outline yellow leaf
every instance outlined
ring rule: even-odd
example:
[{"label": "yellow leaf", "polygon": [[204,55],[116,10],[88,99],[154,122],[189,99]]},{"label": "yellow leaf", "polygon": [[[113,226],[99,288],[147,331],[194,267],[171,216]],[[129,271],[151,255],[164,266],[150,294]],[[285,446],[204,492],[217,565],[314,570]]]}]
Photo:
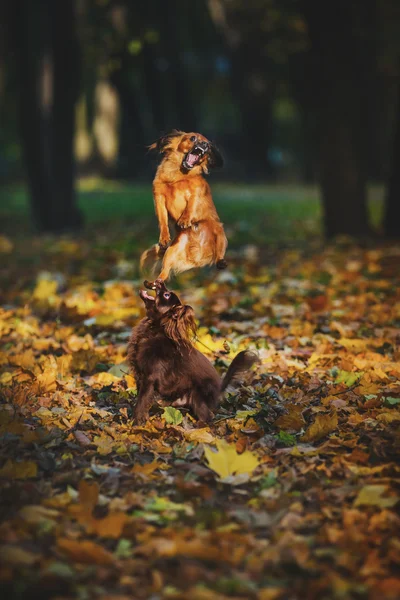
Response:
[{"label": "yellow leaf", "polygon": [[66,538],[61,538],[57,540],[57,547],[74,561],[85,564],[109,565],[114,562],[113,555],[101,546],[89,540],[74,540]]},{"label": "yellow leaf", "polygon": [[354,502],[354,507],[365,505],[373,506],[377,506],[381,508],[389,508],[394,506],[398,502],[399,498],[398,496],[385,496],[388,489],[388,485],[380,485],[367,485],[362,488],[359,492]]},{"label": "yellow leaf", "polygon": [[5,372],[1,374],[0,379],[0,385],[4,386],[8,386],[12,384],[12,373],[10,372]]},{"label": "yellow leaf", "polygon": [[132,474],[143,476],[145,478],[155,478],[154,472],[158,469],[164,469],[168,466],[164,463],[162,463],[155,461],[142,465],[140,464],[135,464],[131,471]]},{"label": "yellow leaf", "polygon": [[377,415],[376,420],[385,424],[389,424],[393,422],[400,421],[400,411],[393,410],[389,412],[384,412]]},{"label": "yellow leaf", "polygon": [[217,452],[215,452],[209,447],[204,447],[205,455],[210,468],[222,479],[232,475],[247,474],[251,474],[259,464],[259,460],[258,456],[247,450],[240,454],[237,453],[235,445],[230,444],[224,440],[216,440]]},{"label": "yellow leaf", "polygon": [[200,327],[197,332],[195,343],[195,347],[204,354],[210,354],[224,350],[224,340],[220,339],[214,340],[209,333],[207,328]]},{"label": "yellow leaf", "polygon": [[52,509],[39,505],[27,505],[20,510],[18,514],[25,522],[32,525],[36,525],[40,524],[45,521],[54,521],[58,517],[59,513],[57,510]]},{"label": "yellow leaf", "polygon": [[114,447],[115,443],[113,439],[105,434],[100,435],[102,436],[95,436],[93,442],[97,447],[99,454],[104,455],[111,453]]},{"label": "yellow leaf", "polygon": [[37,562],[40,558],[40,556],[31,552],[25,550],[16,546],[8,544],[0,547],[0,562],[4,564],[16,565],[25,566],[31,566]]},{"label": "yellow leaf", "polygon": [[33,299],[41,301],[48,301],[56,296],[56,293],[58,285],[57,281],[48,279],[40,279],[37,284],[34,290],[32,295]]},{"label": "yellow leaf", "polygon": [[0,235],[0,253],[7,254],[12,252],[13,248],[13,243],[6,236],[2,235]]},{"label": "yellow leaf", "polygon": [[110,373],[106,372],[102,372],[97,374],[90,377],[88,383],[92,386],[98,388],[102,387],[109,386],[116,382],[118,382],[122,379]]},{"label": "yellow leaf", "polygon": [[185,437],[188,441],[193,442],[211,444],[215,442],[215,438],[207,428],[201,428],[185,431]]},{"label": "yellow leaf", "polygon": [[326,436],[337,428],[338,424],[338,419],[336,411],[326,414],[317,414],[316,418],[314,422],[307,430],[300,440],[303,442],[310,442],[317,441]]},{"label": "yellow leaf", "polygon": [[34,461],[29,461],[15,462],[9,459],[8,459],[4,466],[0,470],[0,477],[10,479],[24,479],[33,478],[37,476],[37,465]]},{"label": "yellow leaf", "polygon": [[42,394],[56,391],[57,387],[56,379],[56,375],[55,371],[51,370],[47,370],[37,376],[35,381],[32,387],[35,393],[39,395]]}]

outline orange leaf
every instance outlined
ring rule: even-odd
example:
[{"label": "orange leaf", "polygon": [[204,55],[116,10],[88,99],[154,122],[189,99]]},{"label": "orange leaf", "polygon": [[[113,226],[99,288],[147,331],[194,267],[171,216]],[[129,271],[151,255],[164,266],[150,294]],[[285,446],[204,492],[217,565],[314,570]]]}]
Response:
[{"label": "orange leaf", "polygon": [[78,487],[79,495],[79,501],[82,506],[91,512],[96,505],[98,500],[99,492],[99,486],[96,481],[90,483],[85,480],[81,480]]},{"label": "orange leaf", "polygon": [[338,424],[338,419],[336,411],[325,414],[317,414],[315,421],[307,430],[300,440],[303,442],[310,442],[317,441],[326,436],[337,428]]},{"label": "orange leaf", "polygon": [[66,538],[59,538],[57,542],[58,549],[68,555],[68,557],[77,562],[86,564],[111,565],[114,561],[113,555],[101,546],[89,540],[73,540]]},{"label": "orange leaf", "polygon": [[275,422],[274,425],[285,431],[298,432],[305,426],[305,421],[302,413],[305,407],[298,405],[293,404],[288,406],[288,413],[280,416]]}]

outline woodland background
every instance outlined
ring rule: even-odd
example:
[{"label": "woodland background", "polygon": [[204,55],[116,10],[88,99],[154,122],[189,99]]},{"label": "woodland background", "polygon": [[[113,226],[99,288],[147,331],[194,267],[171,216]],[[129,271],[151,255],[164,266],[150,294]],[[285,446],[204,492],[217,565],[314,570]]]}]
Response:
[{"label": "woodland background", "polygon": [[394,0],[339,0],[329,6],[317,0],[213,0],[188,3],[178,0],[139,3],[117,0],[80,0],[58,4],[49,0],[1,2],[0,87],[0,176],[5,183],[27,178],[33,219],[44,232],[75,228],[83,222],[76,200],[76,176],[87,174],[128,181],[149,181],[153,166],[146,153],[146,146],[169,129],[198,130],[219,142],[228,163],[220,177],[237,182],[282,182],[318,184],[324,209],[325,232],[330,236],[340,233],[363,236],[370,228],[367,187],[371,183],[381,184],[378,197],[386,199],[380,226],[386,235],[398,235],[400,139],[399,76],[400,66],[399,6]]},{"label": "woodland background", "polygon": [[[394,0],[194,0],[130,0],[2,0],[0,10],[0,590],[8,600],[397,600],[400,596],[400,487],[400,244],[400,4]],[[199,326],[195,343],[222,375],[237,352],[248,347],[258,353],[261,363],[221,401],[211,425],[197,422],[187,410],[154,404],[149,421],[139,428],[132,417],[137,387],[125,361],[130,330],[143,316],[138,256],[159,237],[150,187],[157,159],[147,153],[147,145],[172,127],[201,132],[220,146],[227,164],[209,177],[212,193],[229,239],[227,271],[207,268],[184,273],[169,284],[195,311]]]}]

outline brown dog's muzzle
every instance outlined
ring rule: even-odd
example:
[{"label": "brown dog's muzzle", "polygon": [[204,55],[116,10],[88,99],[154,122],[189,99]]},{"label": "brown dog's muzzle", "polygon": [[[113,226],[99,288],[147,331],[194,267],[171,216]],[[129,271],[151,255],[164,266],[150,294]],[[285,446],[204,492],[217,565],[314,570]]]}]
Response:
[{"label": "brown dog's muzzle", "polygon": [[160,293],[168,292],[169,291],[164,282],[162,279],[158,279],[150,283],[148,280],[144,280],[144,285],[147,289],[154,290],[155,290]]}]

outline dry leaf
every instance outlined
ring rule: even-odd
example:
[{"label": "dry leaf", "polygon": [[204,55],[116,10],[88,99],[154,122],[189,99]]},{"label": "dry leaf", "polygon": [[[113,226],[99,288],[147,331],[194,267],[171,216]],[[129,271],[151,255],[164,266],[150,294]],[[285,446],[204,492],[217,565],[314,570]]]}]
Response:
[{"label": "dry leaf", "polygon": [[364,486],[359,492],[353,504],[355,507],[360,506],[376,506],[382,508],[387,508],[395,506],[400,498],[394,495],[388,495],[388,485],[373,484]]},{"label": "dry leaf", "polygon": [[65,538],[59,538],[57,541],[57,545],[58,549],[74,561],[80,563],[86,564],[109,565],[113,564],[114,560],[113,555],[97,543],[87,540],[76,540]]},{"label": "dry leaf", "polygon": [[314,422],[307,430],[300,440],[303,442],[312,442],[317,441],[321,439],[326,436],[337,428],[338,424],[338,417],[336,411],[326,414],[317,414]]},{"label": "dry leaf", "polygon": [[235,446],[228,443],[224,440],[216,440],[217,451],[215,452],[208,446],[204,447],[205,456],[209,466],[221,479],[234,475],[251,474],[259,464],[259,459],[257,455],[247,450],[240,454],[237,453]]},{"label": "dry leaf", "polygon": [[37,475],[37,464],[32,461],[27,461],[15,462],[9,459],[8,459],[4,466],[0,470],[0,478],[13,479],[24,479],[35,478]]}]

